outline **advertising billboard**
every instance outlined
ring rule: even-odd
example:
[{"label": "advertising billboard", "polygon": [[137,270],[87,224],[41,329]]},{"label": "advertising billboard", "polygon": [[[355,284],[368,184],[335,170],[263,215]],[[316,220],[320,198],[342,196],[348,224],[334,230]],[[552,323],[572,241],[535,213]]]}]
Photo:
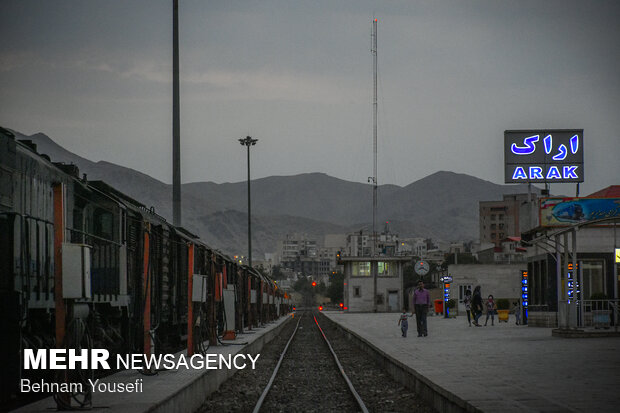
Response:
[{"label": "advertising billboard", "polygon": [[523,183],[527,182],[538,183],[572,183],[584,182],[583,155],[584,151],[583,138],[583,130],[573,129],[575,130],[508,130],[504,132],[505,164],[505,183]]},{"label": "advertising billboard", "polygon": [[573,224],[605,218],[620,217],[620,198],[543,198],[540,202],[540,222],[542,226],[549,227],[555,227],[568,226]]}]

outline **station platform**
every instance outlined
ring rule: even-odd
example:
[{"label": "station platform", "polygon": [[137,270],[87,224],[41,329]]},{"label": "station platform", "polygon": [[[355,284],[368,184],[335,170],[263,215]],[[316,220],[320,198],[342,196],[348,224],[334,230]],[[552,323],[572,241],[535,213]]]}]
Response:
[{"label": "station platform", "polygon": [[[426,388],[426,397],[432,402],[433,394],[446,402],[444,409],[441,400],[434,400],[440,411],[527,412],[620,412],[620,337],[590,338],[565,338],[553,337],[551,328],[517,326],[511,316],[509,323],[499,323],[496,317],[494,326],[478,327],[469,327],[465,316],[449,319],[438,316],[428,316],[428,337],[417,337],[415,317],[410,318],[408,336],[404,339],[397,324],[400,313],[348,313],[327,311],[323,314],[347,331],[365,347],[370,347],[408,372],[408,380],[415,383],[416,388]],[[479,320],[484,324],[484,316]]]},{"label": "station platform", "polygon": [[[171,412],[189,412],[196,411],[202,404],[208,395],[217,390],[222,383],[237,371],[233,368],[229,369],[225,367],[221,369],[184,369],[159,371],[156,375],[147,376],[132,370],[124,370],[100,380],[106,383],[132,383],[142,378],[142,392],[115,392],[93,393],[92,403],[93,407],[90,411],[100,411],[108,413],[127,413],[154,412],[158,413]],[[276,336],[285,323],[292,319],[289,315],[240,335],[233,341],[225,341],[223,345],[208,347],[207,354],[233,355],[240,354],[259,354],[263,346]],[[45,412],[56,411],[56,402],[50,397],[19,408],[14,412]],[[176,353],[177,357],[187,352]]]}]

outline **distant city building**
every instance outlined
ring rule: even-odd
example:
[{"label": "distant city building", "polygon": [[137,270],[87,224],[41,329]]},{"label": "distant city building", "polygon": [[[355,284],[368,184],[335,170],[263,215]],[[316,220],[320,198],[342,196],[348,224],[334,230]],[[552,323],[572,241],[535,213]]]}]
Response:
[{"label": "distant city building", "polygon": [[487,248],[481,249],[476,253],[478,261],[482,264],[505,264],[520,263],[525,261],[527,249],[521,246],[521,237],[508,237],[500,242],[500,246],[498,247],[489,243]]},{"label": "distant city building", "polygon": [[[523,208],[523,205],[528,205],[528,194],[511,194],[503,196],[503,200],[499,201],[479,201],[479,224],[480,244],[493,243],[496,247],[500,247],[501,241],[507,237],[512,236],[520,237],[522,228],[519,221],[524,219],[523,214],[528,210]],[[534,193],[530,194],[535,202],[537,195]],[[529,215],[525,220],[529,220]]]},{"label": "distant city building", "polygon": [[346,251],[345,255],[351,257],[356,257],[371,256],[372,244],[368,241],[372,238],[367,234],[363,234],[361,230],[359,233],[356,233],[347,235]]},{"label": "distant city building", "polygon": [[331,272],[340,270],[337,264],[337,254],[342,248],[344,235],[331,234],[326,241],[329,243],[330,247],[319,247],[317,240],[311,239],[305,236],[295,235],[287,235],[286,239],[278,242],[279,258],[281,268],[287,269],[297,274],[308,276],[312,276],[317,280],[321,280],[328,284]]},{"label": "distant city building", "polygon": [[280,262],[295,260],[298,257],[316,257],[317,253],[317,244],[316,240],[308,239],[305,235],[303,236],[296,234],[291,235],[287,235],[285,240],[278,241],[278,249]]},{"label": "distant city building", "polygon": [[354,257],[368,257],[373,255],[373,248],[375,249],[374,255],[379,256],[395,256],[411,250],[410,246],[404,248],[406,244],[400,241],[398,234],[391,233],[389,227],[389,222],[385,222],[383,232],[377,234],[376,238],[376,242],[373,242],[374,238],[372,234],[361,231],[357,233],[348,234],[346,240],[345,256]]}]

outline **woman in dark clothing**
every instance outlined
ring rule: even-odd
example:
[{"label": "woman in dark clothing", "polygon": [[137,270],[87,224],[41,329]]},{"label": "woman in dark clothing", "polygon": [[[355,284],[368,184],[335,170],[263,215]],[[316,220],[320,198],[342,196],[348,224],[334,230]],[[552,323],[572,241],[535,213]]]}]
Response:
[{"label": "woman in dark clothing", "polygon": [[471,326],[471,322],[472,310],[472,293],[470,289],[467,289],[465,293],[465,297],[463,301],[463,303],[465,307],[469,326]]},{"label": "woman in dark clothing", "polygon": [[480,286],[476,286],[473,293],[472,304],[472,311],[474,315],[474,326],[482,326],[478,322],[478,320],[482,314],[483,309],[483,305],[480,291],[481,287]]}]

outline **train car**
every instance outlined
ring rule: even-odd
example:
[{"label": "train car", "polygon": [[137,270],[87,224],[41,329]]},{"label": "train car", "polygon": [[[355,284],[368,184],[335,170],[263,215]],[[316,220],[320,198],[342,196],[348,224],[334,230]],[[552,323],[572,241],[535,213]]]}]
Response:
[{"label": "train car", "polygon": [[[47,379],[48,370],[22,370],[21,355],[23,349],[82,348],[105,348],[113,354],[165,354],[187,349],[188,353],[205,352],[208,346],[269,321],[286,312],[286,298],[279,302],[275,283],[255,269],[242,265],[202,242],[194,233],[172,225],[150,208],[101,181],[86,181],[76,166],[52,162],[47,156],[39,154],[31,141],[18,141],[10,130],[0,128],[0,304],[2,311],[1,325],[6,351],[1,352],[2,376],[0,406],[5,406],[16,398],[19,378]],[[73,396],[83,408],[90,404],[90,394]],[[75,381],[94,377],[93,372],[78,372]],[[57,400],[61,408],[69,401]]]}]

